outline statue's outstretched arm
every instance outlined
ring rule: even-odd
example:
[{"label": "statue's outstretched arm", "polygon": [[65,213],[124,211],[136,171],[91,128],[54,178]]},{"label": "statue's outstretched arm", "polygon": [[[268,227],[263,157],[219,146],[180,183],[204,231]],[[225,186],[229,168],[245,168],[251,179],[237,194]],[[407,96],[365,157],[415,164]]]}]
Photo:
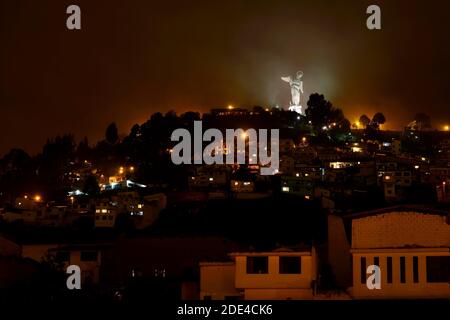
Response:
[{"label": "statue's outstretched arm", "polygon": [[289,83],[291,82],[291,76],[287,76],[289,77],[281,77],[282,80]]}]

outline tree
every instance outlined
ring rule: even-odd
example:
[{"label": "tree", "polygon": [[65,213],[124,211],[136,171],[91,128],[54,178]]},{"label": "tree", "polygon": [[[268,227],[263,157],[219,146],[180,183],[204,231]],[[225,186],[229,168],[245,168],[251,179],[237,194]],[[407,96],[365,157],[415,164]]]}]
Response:
[{"label": "tree", "polygon": [[113,121],[107,128],[105,134],[105,138],[108,143],[112,144],[116,144],[118,140],[118,130],[116,125]]},{"label": "tree", "polygon": [[87,194],[91,196],[95,196],[99,194],[100,192],[100,190],[98,182],[96,177],[92,175],[89,175],[86,179],[84,183],[83,189],[82,191]]},{"label": "tree", "polygon": [[305,111],[307,119],[316,130],[319,131],[330,122],[330,119],[332,115],[332,105],[329,101],[325,100],[324,95],[319,94],[315,93],[311,94],[307,103],[308,108]]},{"label": "tree", "polygon": [[362,125],[364,126],[362,127],[367,127],[370,123],[370,119],[367,115],[363,114],[359,119],[359,123]]},{"label": "tree", "polygon": [[332,103],[326,100],[323,95],[316,93],[310,95],[310,97],[307,103],[308,107],[305,112],[306,114],[306,119],[311,125],[319,139],[337,142],[343,142],[348,136],[350,129],[350,122],[345,117],[341,109],[333,107]]},{"label": "tree", "polygon": [[133,139],[134,139],[140,135],[140,128],[139,124],[134,124],[130,131],[130,135],[129,136]]},{"label": "tree", "polygon": [[377,127],[378,127],[386,122],[386,119],[382,112],[377,112],[373,117],[372,119],[372,123]]},{"label": "tree", "polygon": [[88,138],[85,136],[83,140],[80,141],[76,150],[76,155],[82,159],[85,159],[89,157],[91,149],[90,149],[89,145]]}]

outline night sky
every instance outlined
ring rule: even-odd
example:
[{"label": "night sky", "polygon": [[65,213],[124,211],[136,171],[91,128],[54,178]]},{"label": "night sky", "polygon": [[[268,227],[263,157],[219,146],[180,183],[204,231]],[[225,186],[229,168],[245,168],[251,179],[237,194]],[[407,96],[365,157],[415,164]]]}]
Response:
[{"label": "night sky", "polygon": [[[211,0],[171,1],[53,0],[26,1],[20,0],[0,0],[0,155],[13,147],[20,147],[31,153],[39,152],[47,137],[63,133],[74,133],[78,141],[86,134],[92,143],[103,137],[106,126],[116,120],[120,133],[128,133],[133,123],[143,123],[153,112],[175,110],[178,114],[191,109],[203,112],[218,106],[288,105],[290,94],[287,84],[279,78],[303,69],[305,94],[320,92],[342,110],[352,123],[363,113],[385,112],[387,120],[386,128],[399,129],[413,119],[415,112],[424,111],[431,115],[433,125],[437,128],[450,121],[449,97],[450,93],[450,1],[357,1]],[[380,4],[382,12],[382,31],[369,31],[366,27],[366,9],[369,4]],[[82,31],[66,30],[66,7],[71,4],[78,4],[82,11]]]}]

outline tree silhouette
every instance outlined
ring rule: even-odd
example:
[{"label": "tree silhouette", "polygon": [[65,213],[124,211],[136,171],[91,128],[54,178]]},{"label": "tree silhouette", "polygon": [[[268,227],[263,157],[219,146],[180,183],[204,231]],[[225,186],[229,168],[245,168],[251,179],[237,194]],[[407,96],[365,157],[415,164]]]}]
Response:
[{"label": "tree silhouette", "polygon": [[345,117],[341,109],[333,107],[332,103],[326,100],[323,95],[316,93],[310,95],[310,97],[307,103],[308,107],[305,112],[306,114],[306,119],[312,127],[315,133],[321,141],[330,140],[336,142],[344,142],[347,138],[350,128],[350,122]]},{"label": "tree silhouette", "polygon": [[95,196],[99,194],[100,192],[100,190],[97,179],[95,176],[91,175],[89,175],[86,179],[84,183],[83,190],[81,190],[85,193],[86,193],[91,196]]},{"label": "tree silhouette", "polygon": [[105,138],[108,143],[112,144],[112,145],[117,143],[118,139],[118,130],[116,125],[113,121],[107,128],[105,134]]},{"label": "tree silhouette", "polygon": [[367,115],[363,114],[359,119],[359,123],[362,125],[364,126],[362,127],[367,127],[370,123],[370,119]]},{"label": "tree silhouette", "polygon": [[373,116],[372,120],[372,124],[373,122],[374,126],[378,128],[378,127],[386,122],[386,119],[382,112],[378,112]]}]

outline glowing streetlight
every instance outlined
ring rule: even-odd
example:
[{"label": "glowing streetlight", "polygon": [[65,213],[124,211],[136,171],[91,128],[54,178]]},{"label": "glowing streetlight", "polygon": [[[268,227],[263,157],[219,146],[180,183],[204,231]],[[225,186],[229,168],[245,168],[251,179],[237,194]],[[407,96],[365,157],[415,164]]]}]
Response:
[{"label": "glowing streetlight", "polygon": [[231,110],[235,108],[231,105],[228,105],[228,109]]},{"label": "glowing streetlight", "polygon": [[131,172],[133,172],[135,168],[133,167],[135,166],[132,166],[129,168]]},{"label": "glowing streetlight", "polygon": [[450,126],[449,125],[445,125],[444,127],[444,131],[450,131]]},{"label": "glowing streetlight", "polygon": [[41,196],[39,195],[35,195],[34,200],[38,202],[41,201]]},{"label": "glowing streetlight", "polygon": [[241,138],[243,139],[246,139],[248,135],[246,132],[244,132],[241,134]]}]

